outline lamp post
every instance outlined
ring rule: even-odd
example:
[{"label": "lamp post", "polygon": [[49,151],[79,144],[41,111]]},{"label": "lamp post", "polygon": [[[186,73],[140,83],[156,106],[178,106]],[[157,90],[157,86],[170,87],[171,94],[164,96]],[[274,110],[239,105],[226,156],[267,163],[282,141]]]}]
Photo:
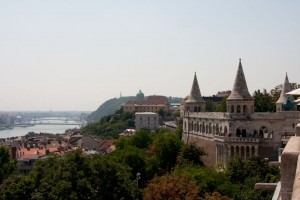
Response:
[{"label": "lamp post", "polygon": [[139,194],[138,190],[139,192],[139,182],[141,174],[138,172],[136,173],[137,187],[137,195],[136,199],[138,200],[139,198],[138,199]]}]

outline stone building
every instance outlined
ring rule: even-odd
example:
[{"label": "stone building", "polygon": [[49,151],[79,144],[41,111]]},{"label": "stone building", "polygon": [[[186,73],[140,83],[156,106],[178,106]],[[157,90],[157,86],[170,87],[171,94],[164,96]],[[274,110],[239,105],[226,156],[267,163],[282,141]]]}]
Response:
[{"label": "stone building", "polygon": [[278,148],[282,147],[282,138],[291,135],[295,135],[295,125],[300,117],[300,111],[295,111],[290,106],[290,102],[293,98],[285,93],[290,92],[288,77],[286,76],[283,89],[280,97],[276,104],[277,111],[272,113],[262,113],[254,112],[254,101],[248,90],[248,89],[241,62],[240,60],[234,84],[232,91],[227,99],[227,112],[205,112],[205,102],[201,96],[196,74],[195,74],[191,91],[189,97],[185,100],[182,113],[183,113],[183,135],[182,139],[187,143],[194,143],[205,150],[207,155],[204,159],[205,163],[210,166],[214,166],[217,162],[226,163],[233,157],[237,156],[243,159],[246,159],[253,156],[257,156],[268,159],[271,161],[278,160]]},{"label": "stone building", "polygon": [[158,112],[161,110],[168,112],[170,107],[168,101],[167,97],[163,96],[159,96],[153,95],[154,96],[149,96],[145,98],[143,93],[140,91],[138,92],[136,96],[137,98],[138,99],[129,101],[122,106],[124,112]]},{"label": "stone building", "polygon": [[136,112],[135,115],[135,125],[137,130],[144,129],[154,130],[155,129],[159,127],[159,115],[157,113],[151,112]]}]

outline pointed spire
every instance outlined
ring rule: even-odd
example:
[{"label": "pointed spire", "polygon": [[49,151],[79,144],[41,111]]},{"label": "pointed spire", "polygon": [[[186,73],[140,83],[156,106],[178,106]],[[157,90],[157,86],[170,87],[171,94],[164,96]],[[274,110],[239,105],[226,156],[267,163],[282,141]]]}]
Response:
[{"label": "pointed spire", "polygon": [[285,79],[281,92],[281,94],[277,102],[275,103],[284,104],[287,102],[288,98],[289,99],[292,101],[294,100],[293,96],[286,94],[287,93],[291,91],[291,87],[289,81],[287,73],[286,74]]},{"label": "pointed spire", "polygon": [[193,83],[190,94],[187,101],[185,102],[190,103],[201,102],[205,102],[202,97],[201,94],[198,83],[197,79],[196,72],[195,73]]},{"label": "pointed spire", "polygon": [[248,90],[246,81],[243,70],[241,62],[241,59],[239,59],[239,64],[236,76],[234,85],[231,93],[227,99],[228,100],[253,100],[253,99],[250,94]]}]

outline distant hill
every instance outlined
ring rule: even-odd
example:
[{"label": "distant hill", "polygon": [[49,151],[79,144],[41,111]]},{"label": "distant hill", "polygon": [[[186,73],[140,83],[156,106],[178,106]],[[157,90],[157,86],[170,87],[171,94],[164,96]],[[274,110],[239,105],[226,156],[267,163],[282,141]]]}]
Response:
[{"label": "distant hill", "polygon": [[134,96],[126,96],[128,97],[123,97],[110,99],[106,101],[101,105],[99,107],[96,111],[92,112],[87,118],[89,122],[90,121],[94,122],[99,121],[102,117],[114,114],[117,110],[121,108],[121,105],[125,103],[130,100],[134,100],[137,98]]},{"label": "distant hill", "polygon": [[[123,97],[110,99],[106,101],[101,105],[99,107],[96,111],[93,112],[87,117],[88,121],[92,122],[96,122],[100,120],[102,117],[114,114],[118,109],[120,109],[123,104],[131,100],[136,100],[136,97],[134,96],[126,96],[128,97]],[[168,102],[171,103],[180,103],[182,99],[183,98],[175,97],[168,97]]]}]

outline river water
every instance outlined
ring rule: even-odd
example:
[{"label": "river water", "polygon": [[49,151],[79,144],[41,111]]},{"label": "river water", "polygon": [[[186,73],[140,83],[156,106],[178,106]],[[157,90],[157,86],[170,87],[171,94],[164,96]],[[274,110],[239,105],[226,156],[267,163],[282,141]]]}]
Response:
[{"label": "river water", "polygon": [[[6,138],[18,136],[23,136],[27,134],[29,132],[41,133],[45,133],[60,134],[65,133],[65,130],[69,129],[80,128],[79,125],[72,125],[77,123],[76,122],[71,120],[66,121],[58,118],[56,119],[50,119],[52,120],[46,119],[41,118],[36,120],[33,122],[34,121],[29,122],[36,125],[32,126],[24,127],[15,127],[12,129],[0,130],[0,138]],[[39,125],[39,123],[44,123],[43,125]],[[55,122],[55,125],[50,124]]]}]

